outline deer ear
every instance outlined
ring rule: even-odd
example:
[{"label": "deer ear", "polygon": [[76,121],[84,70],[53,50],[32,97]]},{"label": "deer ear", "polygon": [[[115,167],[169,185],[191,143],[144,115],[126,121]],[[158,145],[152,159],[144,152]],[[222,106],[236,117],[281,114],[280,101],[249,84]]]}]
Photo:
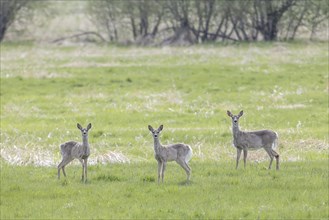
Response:
[{"label": "deer ear", "polygon": [[231,112],[228,110],[227,109],[227,114],[230,118],[231,117],[233,116]]},{"label": "deer ear", "polygon": [[148,125],[148,129],[152,132],[154,131],[153,127],[150,125]]},{"label": "deer ear", "polygon": [[163,125],[160,125],[158,129],[158,133],[159,132],[163,130]]},{"label": "deer ear", "polygon": [[243,110],[241,110],[239,114],[239,116],[240,118],[243,114]]},{"label": "deer ear", "polygon": [[78,123],[77,124],[77,128],[80,130],[82,130],[82,126]]},{"label": "deer ear", "polygon": [[87,127],[87,131],[88,130],[92,127],[91,123],[89,123]]}]

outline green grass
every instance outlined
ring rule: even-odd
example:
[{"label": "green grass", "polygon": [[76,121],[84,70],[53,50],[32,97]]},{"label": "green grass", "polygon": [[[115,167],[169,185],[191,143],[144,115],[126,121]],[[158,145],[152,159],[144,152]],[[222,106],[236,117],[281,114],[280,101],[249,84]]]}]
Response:
[{"label": "green grass", "polygon": [[18,169],[5,165],[2,169],[1,205],[2,219],[15,218],[23,219],[36,218],[54,219],[63,218],[103,219],[136,218],[150,219],[165,218],[187,219],[191,218],[234,219],[244,218],[253,219],[327,219],[328,215],[328,185],[328,177],[327,162],[323,161],[293,162],[284,163],[280,172],[266,170],[267,163],[255,164],[250,164],[247,169],[233,170],[234,163],[202,162],[190,162],[193,169],[192,182],[188,184],[184,183],[185,177],[183,170],[173,163],[168,164],[167,173],[164,184],[159,185],[155,183],[156,161],[151,163],[115,164],[111,165],[95,166],[90,167],[90,181],[85,185],[79,182],[81,171],[80,167],[71,166],[67,168],[68,179],[57,180],[56,175],[53,168],[34,167],[29,166]]},{"label": "green grass", "polygon": [[[328,218],[328,42],[320,43],[285,43],[263,44],[211,45],[182,48],[130,48],[110,46],[59,47],[24,44],[1,44],[1,218],[157,218],[242,218],[259,219],[282,218]],[[226,114],[227,109],[237,114],[243,108],[245,115],[239,120],[243,130],[271,129],[277,131],[280,139],[279,150],[282,168],[279,172],[266,170],[269,160],[264,150],[249,152],[247,169],[234,170],[236,150],[232,146],[231,121]],[[191,185],[184,184],[185,174],[175,163],[168,166],[164,185],[158,186],[156,182],[156,164],[153,154],[153,140],[147,128],[148,123],[155,127],[164,124],[161,143],[185,142],[193,148],[194,154],[191,164],[193,172]],[[80,183],[81,167],[72,165],[67,167],[67,179],[58,181],[56,166],[60,161],[59,144],[69,140],[81,141],[80,133],[76,127],[77,121],[85,127],[90,121],[93,126],[90,132],[91,155],[90,159],[89,182],[86,186]],[[109,158],[111,153],[131,163],[123,164]]]}]

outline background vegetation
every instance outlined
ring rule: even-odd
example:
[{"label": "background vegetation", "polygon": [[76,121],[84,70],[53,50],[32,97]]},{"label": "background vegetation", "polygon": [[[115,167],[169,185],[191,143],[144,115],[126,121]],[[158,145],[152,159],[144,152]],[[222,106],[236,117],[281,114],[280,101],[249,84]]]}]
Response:
[{"label": "background vegetation", "polygon": [[[4,39],[10,40],[20,38],[62,43],[66,40],[109,42],[124,44],[153,45],[187,45],[206,42],[266,41],[281,40],[289,40],[305,38],[314,40],[319,39],[327,39],[328,19],[328,11],[329,7],[326,0],[301,1],[297,0],[248,0],[244,1],[234,0],[229,1],[211,0],[200,1],[196,0],[146,0],[122,1],[114,0],[92,1],[46,1],[24,0],[1,0],[0,41]],[[42,35],[38,34],[38,30],[42,30]],[[62,26],[71,27],[64,30]],[[65,26],[61,22],[65,20]]]}]

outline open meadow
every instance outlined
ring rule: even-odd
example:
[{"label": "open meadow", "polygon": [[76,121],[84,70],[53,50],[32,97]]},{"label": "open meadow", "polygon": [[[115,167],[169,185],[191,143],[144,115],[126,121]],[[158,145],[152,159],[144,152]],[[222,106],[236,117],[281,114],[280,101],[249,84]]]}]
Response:
[{"label": "open meadow", "polygon": [[[202,219],[329,219],[328,119],[328,42],[306,42],[284,43],[267,43],[150,48],[93,45],[75,46],[66,46],[1,43],[1,194],[1,219],[155,219],[159,218]],[[242,130],[272,129],[279,134],[280,171],[267,170],[269,159],[264,149],[249,152],[246,170],[241,160],[239,169],[235,170],[236,149],[232,145],[231,119],[226,114],[227,109],[236,114],[243,109],[244,113],[240,120]],[[194,153],[190,165],[192,169],[191,183],[185,183],[186,173],[174,162],[168,163],[164,184],[157,185],[157,163],[154,157],[153,139],[148,129],[149,124],[156,128],[161,124],[165,125],[160,138],[162,144],[183,142],[191,146]],[[81,133],[76,127],[77,122],[85,127],[89,122],[93,124],[89,133],[90,151],[87,184],[81,183],[81,165],[77,160],[66,167],[67,178],[57,179],[57,166],[61,160],[59,144],[70,140],[81,141]]]}]

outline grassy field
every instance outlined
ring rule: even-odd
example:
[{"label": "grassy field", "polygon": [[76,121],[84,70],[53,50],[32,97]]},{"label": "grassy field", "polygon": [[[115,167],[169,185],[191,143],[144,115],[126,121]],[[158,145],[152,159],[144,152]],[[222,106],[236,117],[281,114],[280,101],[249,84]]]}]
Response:
[{"label": "grassy field", "polygon": [[[1,219],[14,218],[34,219],[39,218],[96,218],[211,218],[234,219],[238,218],[265,219],[281,218],[290,219],[314,218],[325,219],[329,217],[328,206],[328,42],[322,43],[283,43],[261,44],[210,45],[181,48],[133,48],[93,45],[64,47],[47,45],[1,44]],[[239,122],[243,130],[271,129],[277,131],[280,139],[279,150],[282,160],[280,172],[266,170],[269,160],[264,150],[249,152],[247,169],[234,170],[236,150],[232,146],[231,119],[225,114],[228,109],[237,114],[242,108],[245,114]],[[189,185],[184,182],[185,174],[177,164],[168,164],[164,185],[156,185],[156,162],[153,156],[153,140],[147,128],[148,123],[155,127],[164,124],[161,143],[184,142],[193,147],[194,155],[191,163],[192,171],[192,181]],[[79,163],[66,167],[68,178],[57,180],[56,166],[60,161],[59,144],[69,140],[81,141],[80,131],[76,128],[77,121],[85,127],[90,121],[93,125],[90,133],[91,150],[88,185],[80,183],[81,168]]]},{"label": "grassy field", "polygon": [[81,167],[67,167],[69,177],[65,180],[58,181],[55,177],[54,169],[39,167],[24,167],[16,168],[5,165],[2,172],[1,203],[2,219],[14,218],[33,219],[73,219],[77,218],[88,219],[126,219],[130,218],[147,219],[165,218],[186,219],[196,218],[227,219],[238,219],[242,218],[259,219],[327,219],[328,212],[328,170],[322,161],[298,162],[290,162],[284,163],[280,172],[269,171],[260,165],[249,166],[246,170],[238,170],[232,169],[235,163],[197,162],[192,161],[191,165],[193,169],[192,183],[184,184],[185,175],[182,169],[174,164],[168,164],[166,183],[158,186],[154,181],[156,168],[154,163],[113,164],[113,165],[94,166],[90,168],[91,178],[87,186],[79,182]]}]

